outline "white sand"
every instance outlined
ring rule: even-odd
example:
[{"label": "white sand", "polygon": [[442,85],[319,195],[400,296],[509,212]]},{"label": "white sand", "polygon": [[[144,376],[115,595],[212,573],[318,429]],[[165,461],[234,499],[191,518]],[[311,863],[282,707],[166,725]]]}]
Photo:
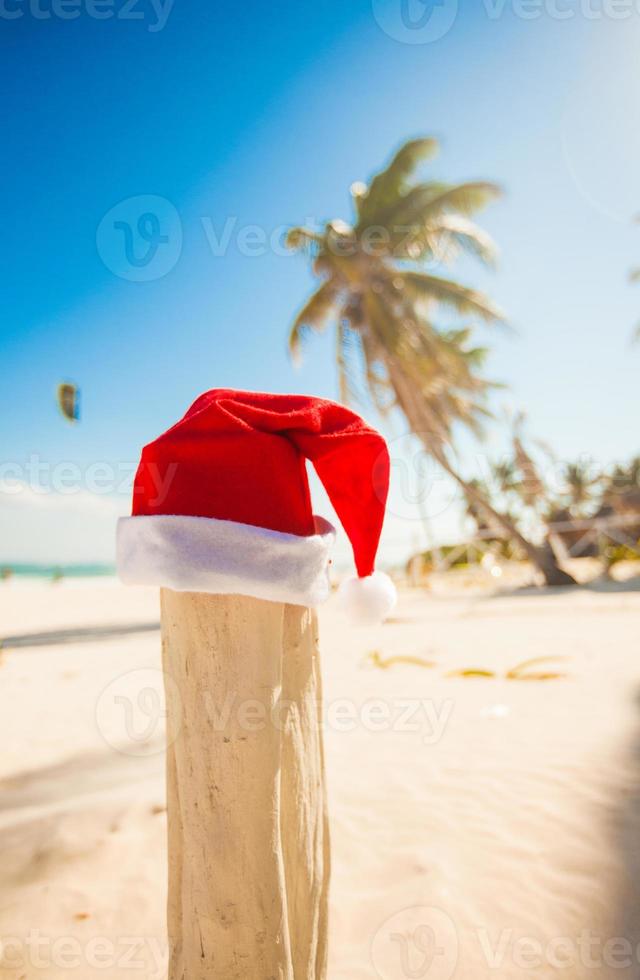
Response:
[{"label": "white sand", "polygon": [[[640,977],[640,650],[640,592],[620,591],[449,597],[406,592],[394,621],[377,630],[348,630],[331,603],[321,613],[321,646],[324,658],[326,739],[333,845],[329,978],[336,980],[427,978],[431,980],[533,977]],[[164,970],[165,830],[159,633],[143,634],[5,651],[0,669],[1,760],[0,764],[0,932],[4,945],[0,978],[162,978]],[[0,636],[72,627],[157,621],[157,593],[98,583],[29,586],[0,585]],[[447,676],[453,669],[477,667],[502,673],[526,658],[551,655],[569,658],[545,668],[566,671],[567,677],[543,682]],[[383,670],[362,662],[372,649],[385,657],[409,654],[436,662],[432,669],[400,663]]]}]

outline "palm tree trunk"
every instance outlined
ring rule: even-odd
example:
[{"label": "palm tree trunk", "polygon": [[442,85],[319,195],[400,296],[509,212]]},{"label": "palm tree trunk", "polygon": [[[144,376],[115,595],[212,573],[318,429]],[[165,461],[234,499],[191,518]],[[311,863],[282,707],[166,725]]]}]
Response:
[{"label": "palm tree trunk", "polygon": [[552,586],[572,585],[576,584],[574,578],[560,567],[550,546],[538,547],[526,539],[510,518],[494,509],[482,492],[478,490],[476,486],[464,480],[451,466],[443,453],[433,453],[433,448],[425,447],[430,450],[439,464],[447,473],[461,488],[467,498],[484,511],[489,519],[503,529],[509,538],[517,543],[530,561],[542,574],[547,585]]},{"label": "palm tree trunk", "polygon": [[484,494],[473,484],[467,481],[452,467],[443,449],[439,448],[434,439],[429,439],[420,433],[430,432],[432,428],[425,412],[421,411],[420,395],[415,393],[411,384],[392,358],[385,358],[390,382],[396,395],[398,405],[405,416],[413,433],[419,438],[426,450],[461,488],[467,498],[480,508],[494,524],[498,525],[510,539],[517,543],[535,568],[543,575],[546,584],[550,586],[576,585],[575,579],[560,567],[550,546],[538,547],[524,537],[510,517],[495,510]]}]

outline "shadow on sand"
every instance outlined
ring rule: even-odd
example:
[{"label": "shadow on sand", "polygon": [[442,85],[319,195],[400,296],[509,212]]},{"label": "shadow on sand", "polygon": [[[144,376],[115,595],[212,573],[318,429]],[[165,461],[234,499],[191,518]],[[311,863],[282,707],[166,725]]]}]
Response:
[{"label": "shadow on sand", "polygon": [[595,579],[589,582],[565,586],[528,585],[510,588],[498,589],[482,596],[482,598],[493,599],[504,597],[519,597],[534,596],[538,597],[559,595],[559,596],[582,592],[609,593],[633,593],[640,592],[640,576],[635,576],[629,579],[621,581],[603,577]]},{"label": "shadow on sand", "polygon": [[[17,890],[35,883],[46,889],[55,870],[77,862],[79,869],[87,858],[87,851],[101,845],[108,834],[117,832],[125,815],[132,805],[147,803],[150,819],[164,811],[164,738],[150,744],[149,757],[135,757],[116,752],[90,752],[0,780],[0,852],[4,855],[0,867],[0,892],[5,900]],[[82,832],[89,833],[88,844]]]},{"label": "shadow on sand", "polygon": [[164,774],[164,735],[149,743],[147,756],[129,755],[124,752],[96,751],[74,756],[48,766],[24,771],[0,780],[0,816],[26,808],[39,807],[60,803],[68,806],[71,802],[122,787],[127,788],[149,778],[162,778]]},{"label": "shadow on sand", "polygon": [[627,759],[633,768],[631,779],[620,794],[611,816],[611,831],[623,870],[614,913],[615,938],[620,938],[630,946],[630,963],[627,969],[616,971],[618,976],[638,980],[640,976],[640,688],[636,693],[635,703],[639,713],[636,733],[628,749]]},{"label": "shadow on sand", "polygon": [[6,650],[11,649],[69,644],[90,641],[102,640],[142,633],[159,631],[160,627],[159,621],[150,623],[126,624],[114,624],[99,626],[91,626],[8,636],[0,639],[0,649]]}]

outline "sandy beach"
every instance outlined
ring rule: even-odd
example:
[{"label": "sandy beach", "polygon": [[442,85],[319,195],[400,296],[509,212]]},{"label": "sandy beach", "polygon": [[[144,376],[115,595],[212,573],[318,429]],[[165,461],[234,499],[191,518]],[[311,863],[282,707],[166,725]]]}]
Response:
[{"label": "sandy beach", "polygon": [[[380,628],[347,629],[333,600],[320,612],[325,697],[324,716],[333,852],[329,976],[334,980],[559,977],[640,977],[640,667],[636,661],[640,631],[640,593],[632,582],[597,588],[500,594],[405,590],[393,619]],[[157,590],[126,589],[109,580],[51,584],[9,583],[0,586],[0,637],[8,638],[0,666],[3,751],[0,758],[0,978],[162,978],[167,964],[164,931],[165,876],[164,739]],[[528,667],[515,679],[505,675],[525,660],[541,657],[558,658]],[[556,675],[543,680],[525,679],[535,671]]]}]

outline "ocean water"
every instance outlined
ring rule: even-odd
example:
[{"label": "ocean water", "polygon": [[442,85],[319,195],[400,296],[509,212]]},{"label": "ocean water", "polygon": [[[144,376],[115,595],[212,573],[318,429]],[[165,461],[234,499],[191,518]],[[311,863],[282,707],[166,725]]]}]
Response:
[{"label": "ocean water", "polygon": [[0,561],[0,579],[10,577],[22,577],[47,579],[58,578],[80,578],[108,576],[115,576],[115,566],[107,564],[69,564],[53,565],[4,562]]}]

